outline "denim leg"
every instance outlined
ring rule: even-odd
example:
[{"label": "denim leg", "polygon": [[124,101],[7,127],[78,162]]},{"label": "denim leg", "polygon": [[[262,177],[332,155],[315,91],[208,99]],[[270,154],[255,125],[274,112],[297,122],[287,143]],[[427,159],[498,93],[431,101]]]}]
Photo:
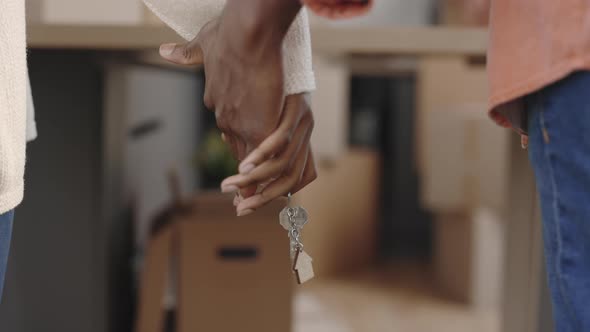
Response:
[{"label": "denim leg", "polygon": [[535,173],[542,211],[544,246],[549,284],[551,291],[556,328],[558,332],[590,331],[590,72],[578,72],[550,86],[528,98],[529,126],[529,155]]},{"label": "denim leg", "polygon": [[2,298],[2,292],[3,288],[6,269],[8,258],[11,239],[13,223],[13,218],[14,214],[12,210],[10,212],[0,215],[0,303]]}]

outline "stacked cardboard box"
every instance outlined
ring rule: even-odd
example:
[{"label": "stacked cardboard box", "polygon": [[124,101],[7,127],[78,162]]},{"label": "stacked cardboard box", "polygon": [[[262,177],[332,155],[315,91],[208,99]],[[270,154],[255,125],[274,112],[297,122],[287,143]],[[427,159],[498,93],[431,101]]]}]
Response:
[{"label": "stacked cardboard box", "polygon": [[484,66],[474,64],[461,57],[426,58],[421,61],[419,75],[419,167],[421,175],[422,203],[435,214],[434,250],[436,278],[442,292],[450,297],[471,303],[480,308],[498,307],[503,264],[504,218],[506,212],[507,200],[510,132],[497,127],[487,116],[487,80]]}]

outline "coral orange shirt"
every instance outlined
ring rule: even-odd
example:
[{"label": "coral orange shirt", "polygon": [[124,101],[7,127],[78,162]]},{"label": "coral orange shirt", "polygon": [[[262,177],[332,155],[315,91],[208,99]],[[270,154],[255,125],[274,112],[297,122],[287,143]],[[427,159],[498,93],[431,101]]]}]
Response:
[{"label": "coral orange shirt", "polygon": [[590,69],[590,2],[586,0],[492,0],[490,23],[490,43],[488,53],[488,73],[490,86],[489,103],[492,117],[505,126],[513,126],[517,129],[527,127],[518,107],[510,107],[521,97],[538,90],[565,77],[574,71]]},{"label": "coral orange shirt", "polygon": [[372,4],[373,0],[301,0],[305,5],[316,13],[316,14],[332,18],[344,18],[357,16],[363,14],[369,10]]},{"label": "coral orange shirt", "polygon": [[[526,127],[526,120],[519,106],[519,99],[565,77],[574,71],[590,69],[590,1],[586,0],[491,0],[490,39],[488,54],[489,100],[490,116],[499,124],[506,127],[511,127],[524,134]],[[372,0],[302,0],[308,7],[321,15],[333,17],[343,17],[361,14],[370,8]]]}]

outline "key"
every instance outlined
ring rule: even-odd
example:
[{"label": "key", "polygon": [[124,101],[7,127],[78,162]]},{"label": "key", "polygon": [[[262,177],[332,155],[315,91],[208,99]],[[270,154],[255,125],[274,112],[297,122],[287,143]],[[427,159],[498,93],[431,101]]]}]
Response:
[{"label": "key", "polygon": [[308,212],[303,208],[298,206],[294,207],[290,207],[291,198],[291,194],[288,195],[289,201],[286,207],[280,212],[279,221],[282,227],[287,230],[290,244],[290,255],[292,262],[292,269],[296,277],[298,283],[302,284],[314,278],[315,274],[313,268],[313,260],[303,249],[303,244],[301,238],[301,232],[304,226],[308,221]]},{"label": "key", "polygon": [[279,216],[281,225],[285,230],[289,231],[293,224],[300,229],[308,222],[308,216],[307,212],[304,208],[300,207],[290,207],[288,206],[281,211]]}]

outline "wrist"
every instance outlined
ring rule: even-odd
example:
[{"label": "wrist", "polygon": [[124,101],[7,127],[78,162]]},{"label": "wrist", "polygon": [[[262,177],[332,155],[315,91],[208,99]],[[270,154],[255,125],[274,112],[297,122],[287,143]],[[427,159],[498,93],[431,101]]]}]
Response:
[{"label": "wrist", "polygon": [[[282,40],[287,33],[292,23],[295,19],[302,7],[300,0],[253,0],[254,6],[256,10],[255,20],[258,24],[260,30],[270,30],[275,32],[278,37]],[[242,0],[229,0],[232,1],[244,1]]]},{"label": "wrist", "polygon": [[268,47],[275,48],[280,46],[292,23],[301,9],[302,6],[299,0],[228,0],[224,13],[229,21],[233,21],[238,24],[240,33],[246,46],[255,48]]}]

